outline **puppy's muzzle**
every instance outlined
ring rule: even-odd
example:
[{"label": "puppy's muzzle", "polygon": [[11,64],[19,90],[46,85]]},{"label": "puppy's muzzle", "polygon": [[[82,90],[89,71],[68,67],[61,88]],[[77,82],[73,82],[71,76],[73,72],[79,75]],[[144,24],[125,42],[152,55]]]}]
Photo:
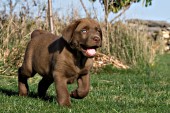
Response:
[{"label": "puppy's muzzle", "polygon": [[91,37],[92,41],[94,41],[96,43],[100,43],[101,39],[99,36],[95,35]]}]

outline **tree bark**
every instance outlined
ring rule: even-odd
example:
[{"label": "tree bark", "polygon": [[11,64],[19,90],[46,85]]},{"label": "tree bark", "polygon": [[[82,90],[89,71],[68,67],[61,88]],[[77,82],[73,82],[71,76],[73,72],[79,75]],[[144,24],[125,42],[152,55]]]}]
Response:
[{"label": "tree bark", "polygon": [[106,36],[104,40],[103,39],[104,42],[104,46],[106,47],[106,51],[110,56],[110,39],[108,35],[109,26],[108,25],[108,13],[109,15],[108,8],[108,4],[109,6],[108,1],[109,0],[104,0],[105,14],[105,26],[106,24],[105,29],[106,33],[105,37]]},{"label": "tree bark", "polygon": [[52,0],[48,0],[48,15],[49,25],[51,33],[54,33],[53,20],[52,16],[53,18],[52,13]]}]

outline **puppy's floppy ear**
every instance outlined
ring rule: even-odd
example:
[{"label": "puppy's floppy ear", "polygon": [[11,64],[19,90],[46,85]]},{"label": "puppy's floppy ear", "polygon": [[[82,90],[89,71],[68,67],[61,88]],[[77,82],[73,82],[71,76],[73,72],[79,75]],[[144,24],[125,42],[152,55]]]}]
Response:
[{"label": "puppy's floppy ear", "polygon": [[65,28],[64,29],[62,32],[62,35],[65,41],[66,40],[69,44],[72,40],[72,37],[74,32],[76,28],[80,22],[80,20],[76,20],[74,21],[69,25]]}]

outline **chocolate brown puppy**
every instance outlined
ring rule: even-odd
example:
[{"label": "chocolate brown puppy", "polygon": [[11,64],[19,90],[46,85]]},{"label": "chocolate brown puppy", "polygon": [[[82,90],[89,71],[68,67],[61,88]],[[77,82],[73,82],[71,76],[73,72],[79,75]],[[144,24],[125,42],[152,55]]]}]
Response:
[{"label": "chocolate brown puppy", "polygon": [[[90,77],[89,72],[92,66],[93,62],[93,58],[95,55],[96,49],[101,46],[102,42],[102,32],[100,26],[97,22],[92,19],[80,19],[74,21],[63,30],[61,37],[57,36],[46,31],[40,30],[35,30],[31,35],[31,39],[27,46],[24,59],[22,66],[18,69],[18,80],[19,96],[27,96],[29,89],[27,81],[29,77],[33,77],[37,73],[42,76],[42,80],[39,82],[38,89],[38,95],[41,97],[45,97],[48,88],[54,81],[55,83],[57,97],[57,101],[59,105],[66,106],[70,106],[70,97],[78,99],[82,99],[88,94],[90,85]],[[78,88],[73,91],[69,93],[67,88],[67,84],[74,83],[72,82],[77,81]]]}]

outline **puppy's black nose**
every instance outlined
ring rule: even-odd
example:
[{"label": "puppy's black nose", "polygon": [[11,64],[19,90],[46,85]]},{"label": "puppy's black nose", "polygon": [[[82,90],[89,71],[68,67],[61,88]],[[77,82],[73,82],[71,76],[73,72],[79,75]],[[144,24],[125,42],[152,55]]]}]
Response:
[{"label": "puppy's black nose", "polygon": [[92,37],[92,40],[96,42],[99,42],[101,40],[99,36],[96,35]]}]

